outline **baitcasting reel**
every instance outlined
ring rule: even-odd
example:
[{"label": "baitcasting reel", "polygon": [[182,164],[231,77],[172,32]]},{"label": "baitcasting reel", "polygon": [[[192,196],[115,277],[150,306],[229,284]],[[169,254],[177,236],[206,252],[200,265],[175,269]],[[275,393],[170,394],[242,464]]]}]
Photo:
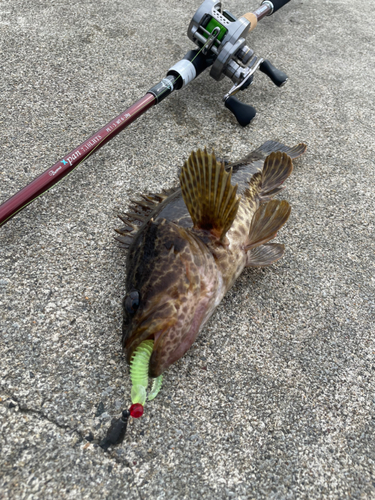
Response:
[{"label": "baitcasting reel", "polygon": [[174,85],[175,89],[180,88],[188,83],[207,67],[211,65],[210,74],[217,81],[221,80],[226,76],[231,79],[234,85],[224,97],[225,106],[235,115],[240,125],[245,126],[255,117],[256,111],[252,106],[244,104],[233,96],[238,92],[247,88],[253,83],[253,75],[257,69],[264,73],[279,87],[286,83],[288,76],[283,72],[278,70],[268,61],[255,55],[253,50],[246,45],[246,35],[256,27],[258,20],[275,12],[290,0],[283,0],[264,1],[258,9],[241,17],[237,18],[227,10],[222,10],[220,0],[204,0],[194,15],[188,28],[188,37],[199,47],[199,51],[191,51],[168,71],[167,76],[177,77],[178,86]]},{"label": "baitcasting reel", "polygon": [[183,59],[173,66],[159,83],[155,85],[139,100],[60,160],[0,206],[0,227],[16,214],[62,179],[87,158],[154,105],[158,104],[173,92],[185,86],[210,66],[210,74],[217,82],[227,76],[232,80],[233,86],[224,97],[225,106],[234,114],[241,126],[247,126],[257,113],[254,108],[239,101],[234,96],[239,90],[244,90],[252,84],[254,72],[258,69],[267,75],[280,88],[287,80],[287,75],[273,67],[270,62],[254,55],[254,51],[247,46],[245,40],[247,34],[255,28],[259,20],[274,13],[291,0],[266,0],[252,13],[248,13],[238,19],[226,10],[222,10],[220,0],[204,0],[193,17],[188,29],[188,36],[199,48],[190,50]]}]

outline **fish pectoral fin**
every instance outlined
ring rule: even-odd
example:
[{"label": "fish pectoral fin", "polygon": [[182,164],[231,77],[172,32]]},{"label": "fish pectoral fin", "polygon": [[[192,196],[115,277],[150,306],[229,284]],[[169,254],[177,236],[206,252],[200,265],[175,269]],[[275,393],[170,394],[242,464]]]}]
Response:
[{"label": "fish pectoral fin", "polygon": [[217,162],[214,152],[208,154],[206,149],[203,151],[199,149],[195,152],[192,152],[189,158],[183,165],[180,176],[180,181],[183,198],[194,224],[194,228],[206,230],[219,239],[222,240],[232,224],[236,216],[240,199],[236,194],[237,190],[237,185],[232,187],[231,182],[232,169],[226,173],[224,163]]},{"label": "fish pectoral fin", "polygon": [[288,219],[291,211],[291,207],[287,201],[272,200],[260,206],[255,213],[251,223],[247,242],[245,246],[245,250],[249,250],[253,248],[257,247],[266,243],[275,237],[278,231],[285,223]]},{"label": "fish pectoral fin", "polygon": [[285,249],[284,245],[280,244],[270,243],[252,249],[247,252],[247,257],[246,266],[251,267],[264,267],[272,264],[278,260],[283,256]]},{"label": "fish pectoral fin", "polygon": [[274,152],[268,155],[264,163],[262,174],[261,190],[260,195],[261,199],[264,200],[268,199],[280,191],[280,187],[293,171],[292,159],[286,153],[280,152]]}]

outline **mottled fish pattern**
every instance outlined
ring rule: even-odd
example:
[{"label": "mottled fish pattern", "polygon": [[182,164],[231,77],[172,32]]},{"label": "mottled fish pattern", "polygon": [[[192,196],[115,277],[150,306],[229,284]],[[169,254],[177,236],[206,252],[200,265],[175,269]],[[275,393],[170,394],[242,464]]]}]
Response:
[{"label": "mottled fish pattern", "polygon": [[240,161],[226,165],[206,150],[193,152],[183,166],[180,175],[180,186],[157,194],[142,195],[140,200],[133,201],[129,212],[120,216],[125,225],[117,230],[120,244],[128,250],[127,260],[126,295],[123,302],[124,313],[122,342],[129,362],[135,350],[142,341],[152,339],[154,344],[149,367],[149,376],[158,377],[173,363],[185,354],[222,299],[246,266],[259,267],[269,265],[281,258],[284,252],[284,245],[268,243],[287,220],[291,211],[287,200],[280,201],[271,199],[283,189],[282,185],[293,170],[292,160],[305,152],[307,146],[303,143],[291,148],[273,141],[268,141]]}]

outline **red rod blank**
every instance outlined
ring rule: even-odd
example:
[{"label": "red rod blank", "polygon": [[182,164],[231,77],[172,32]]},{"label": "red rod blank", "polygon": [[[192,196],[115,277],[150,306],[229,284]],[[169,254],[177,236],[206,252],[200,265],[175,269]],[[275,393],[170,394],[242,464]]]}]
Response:
[{"label": "red rod blank", "polygon": [[69,173],[89,156],[100,148],[125,128],[156,103],[156,100],[153,94],[147,93],[145,96],[111,121],[96,133],[86,140],[63,158],[43,173],[36,178],[29,184],[0,206],[0,227],[4,224],[17,213],[38,197],[49,189]]}]

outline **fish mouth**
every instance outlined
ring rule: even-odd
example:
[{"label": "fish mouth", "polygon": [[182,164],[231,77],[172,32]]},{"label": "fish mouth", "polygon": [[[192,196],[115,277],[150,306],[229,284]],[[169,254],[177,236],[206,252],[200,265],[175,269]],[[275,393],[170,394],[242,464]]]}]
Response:
[{"label": "fish mouth", "polygon": [[134,352],[141,343],[146,340],[154,340],[154,351],[164,334],[170,330],[177,323],[177,311],[172,301],[168,301],[157,308],[152,308],[148,313],[143,315],[139,320],[137,326],[132,331],[126,342],[125,346],[128,364],[130,361]]}]

